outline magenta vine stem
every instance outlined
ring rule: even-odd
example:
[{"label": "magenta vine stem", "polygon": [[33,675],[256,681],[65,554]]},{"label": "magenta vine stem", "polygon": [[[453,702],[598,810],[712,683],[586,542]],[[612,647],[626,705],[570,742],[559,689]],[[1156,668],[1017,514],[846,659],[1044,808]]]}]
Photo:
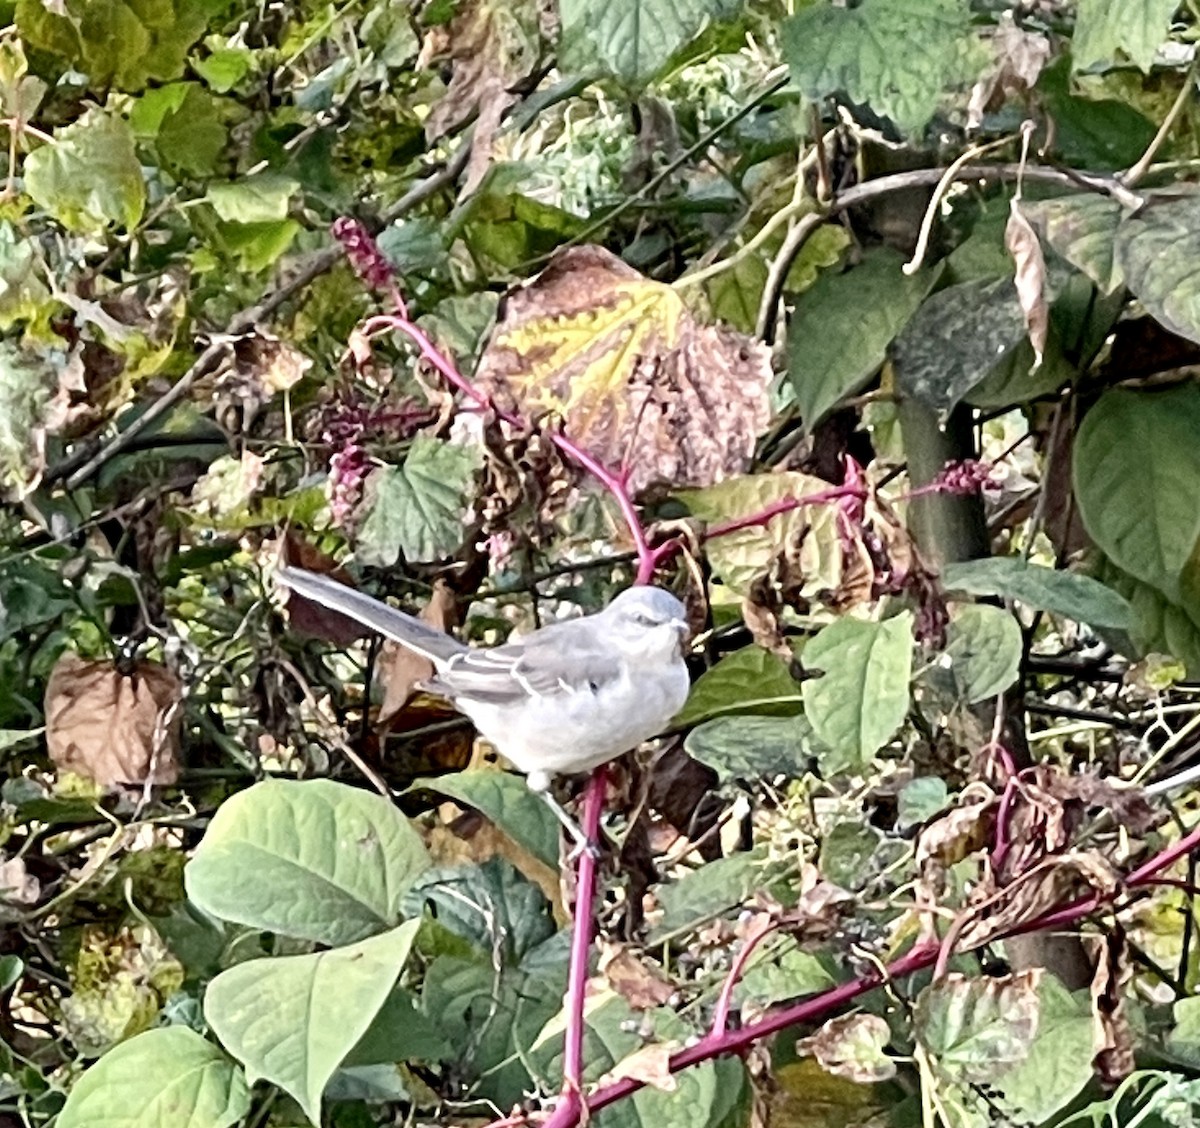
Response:
[{"label": "magenta vine stem", "polygon": [[[596,885],[596,858],[590,850],[583,850],[578,860],[567,990],[564,1000],[565,1028],[562,1093],[558,1104],[546,1126],[576,1124],[582,1110],[582,1088],[584,1017],[588,961],[592,939],[594,898]],[[607,768],[602,764],[592,773],[584,799],[582,827],[590,845],[597,841],[607,782]]]},{"label": "magenta vine stem", "polygon": [[710,1036],[719,1036],[724,1034],[727,1028],[734,990],[744,971],[750,957],[761,942],[769,935],[780,927],[781,921],[769,921],[747,935],[740,950],[733,961],[718,997],[710,1030]]},{"label": "magenta vine stem", "polygon": [[[672,1073],[726,1054],[743,1052],[755,1042],[794,1025],[813,1022],[878,986],[933,966],[937,960],[941,944],[934,939],[915,947],[881,971],[873,970],[836,987],[778,1010],[737,1030],[713,1032],[669,1058],[668,1069]],[[635,1078],[623,1078],[599,1089],[581,1100],[570,1115],[559,1115],[562,1105],[543,1123],[543,1128],[571,1128],[581,1122],[585,1106],[588,1114],[635,1093],[646,1083]],[[1200,846],[1200,824],[1174,845],[1158,854],[1127,875],[1124,886],[1130,888],[1151,884],[1157,874]],[[995,939],[1076,923],[1101,906],[1107,898],[1095,895],[1076,901],[1011,929]]]}]

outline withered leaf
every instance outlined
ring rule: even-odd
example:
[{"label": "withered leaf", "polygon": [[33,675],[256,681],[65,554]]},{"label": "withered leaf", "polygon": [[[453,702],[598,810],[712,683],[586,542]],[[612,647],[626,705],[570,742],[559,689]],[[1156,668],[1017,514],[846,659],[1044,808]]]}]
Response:
[{"label": "withered leaf", "polygon": [[[289,623],[294,630],[320,638],[339,646],[347,646],[366,635],[368,629],[346,616],[300,596],[288,589],[285,594]],[[286,540],[285,558],[289,564],[326,575],[339,582],[348,582],[349,576],[332,558],[304,542],[290,536]]]},{"label": "withered leaf", "polygon": [[639,957],[636,951],[626,946],[618,946],[601,960],[599,971],[607,980],[609,985],[635,1009],[646,1010],[667,1004],[676,993],[674,985],[649,963]]},{"label": "withered leaf", "polygon": [[1025,94],[1035,86],[1042,70],[1051,55],[1051,44],[1048,36],[1024,30],[1016,24],[1011,12],[1005,11],[997,22],[991,36],[995,57],[985,74],[972,88],[967,111],[968,130],[980,128],[984,114],[997,112],[1009,97]]},{"label": "withered leaf", "polygon": [[140,660],[125,674],[113,662],[88,660],[68,651],[57,662],[48,680],[45,698],[46,736],[50,759],[57,766],[109,788],[142,784],[168,785],[177,781],[179,770],[182,687],[177,677],[163,665]]},{"label": "withered leaf", "polygon": [[796,1048],[799,1053],[812,1054],[826,1071],[834,1075],[862,1084],[883,1082],[897,1075],[896,1063],[884,1053],[892,1034],[885,1020],[879,1016],[867,1014],[854,1014],[835,1018],[825,1023],[816,1034],[799,1040]]},{"label": "withered leaf", "polygon": [[1010,203],[1010,213],[1005,232],[1005,244],[1016,265],[1015,285],[1027,328],[1029,339],[1035,353],[1035,367],[1041,364],[1046,345],[1049,327],[1049,308],[1045,293],[1046,269],[1044,257],[1039,239],[1031,224],[1021,210],[1019,201],[1014,197]]},{"label": "withered leaf", "polygon": [[[378,675],[385,691],[377,720],[378,724],[385,725],[405,706],[421,682],[432,676],[435,668],[429,660],[389,639],[383,645],[378,667]],[[429,601],[419,614],[421,619],[443,631],[449,631],[456,621],[456,603],[454,594],[444,581],[437,580]]]},{"label": "withered leaf", "polygon": [[656,482],[702,487],[748,468],[756,437],[769,420],[768,386],[771,376],[769,352],[762,344],[724,327],[698,325],[672,287],[646,278],[601,247],[583,246],[558,252],[537,279],[509,293],[476,374],[477,383],[500,405],[531,420],[553,415],[571,438],[608,467],[628,467],[630,489],[635,493]]},{"label": "withered leaf", "polygon": [[1102,1082],[1109,1086],[1116,1086],[1133,1071],[1135,1064],[1133,1039],[1125,1006],[1126,990],[1133,976],[1133,968],[1123,930],[1119,928],[1103,939],[1103,948],[1097,961],[1090,991],[1097,1028],[1099,1049],[1095,1058],[1095,1068]]},{"label": "withered leaf", "polygon": [[648,1044],[623,1058],[600,1080],[599,1087],[624,1078],[635,1079],[663,1092],[674,1092],[678,1087],[677,1077],[669,1071],[669,1060],[672,1053],[679,1048],[674,1042]]}]

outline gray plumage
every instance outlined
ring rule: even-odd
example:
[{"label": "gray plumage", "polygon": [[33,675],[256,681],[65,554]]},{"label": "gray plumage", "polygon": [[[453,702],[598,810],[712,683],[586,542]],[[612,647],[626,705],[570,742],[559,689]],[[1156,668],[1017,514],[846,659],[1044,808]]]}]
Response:
[{"label": "gray plumage", "polygon": [[[423,687],[452,701],[502,754],[527,775],[530,788],[546,793],[553,774],[589,771],[661,732],[683,705],[690,686],[681,644],[687,632],[685,608],[675,596],[660,588],[644,586],[626,589],[599,613],[548,626],[490,649],[473,649],[413,617],[321,575],[294,568],[278,568],[276,581],[303,597],[344,614],[431,660],[437,672]],[[580,832],[551,799],[551,804],[578,838]]]}]

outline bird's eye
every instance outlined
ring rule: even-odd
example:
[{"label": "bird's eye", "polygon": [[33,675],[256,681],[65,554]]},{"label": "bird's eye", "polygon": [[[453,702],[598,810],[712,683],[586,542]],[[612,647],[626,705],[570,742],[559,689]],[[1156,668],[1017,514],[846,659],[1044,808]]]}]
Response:
[{"label": "bird's eye", "polygon": [[645,627],[652,627],[657,625],[657,621],[651,616],[641,611],[633,613],[633,620],[639,625]]}]

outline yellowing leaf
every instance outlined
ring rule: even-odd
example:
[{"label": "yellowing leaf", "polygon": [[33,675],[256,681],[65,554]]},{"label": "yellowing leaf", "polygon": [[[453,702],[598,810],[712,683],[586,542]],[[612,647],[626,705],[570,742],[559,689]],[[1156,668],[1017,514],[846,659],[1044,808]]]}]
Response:
[{"label": "yellowing leaf", "polygon": [[635,492],[659,480],[685,486],[703,486],[747,469],[757,434],[768,423],[769,354],[764,346],[725,327],[697,325],[670,286],[647,279],[602,248],[589,246],[561,251],[535,280],[510,294],[476,373],[478,383],[502,405],[529,419],[556,416],[572,439],[606,465],[630,468],[630,488]]}]

